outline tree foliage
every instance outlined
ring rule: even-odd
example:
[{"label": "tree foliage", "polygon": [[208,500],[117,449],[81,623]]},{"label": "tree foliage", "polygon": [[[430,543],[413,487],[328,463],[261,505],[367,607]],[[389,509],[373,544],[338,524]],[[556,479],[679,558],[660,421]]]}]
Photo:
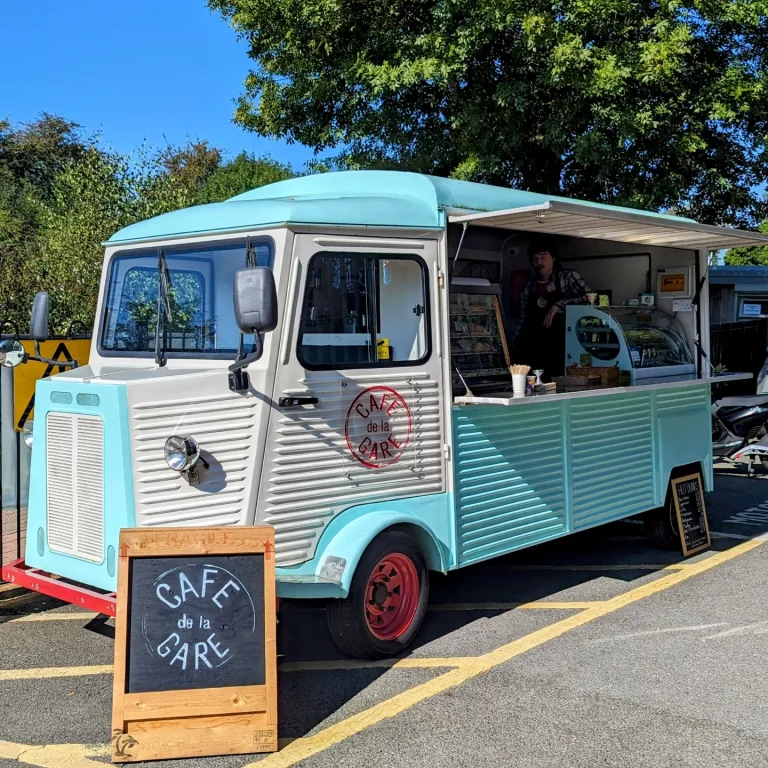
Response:
[{"label": "tree foliage", "polygon": [[95,138],[85,136],[77,124],[46,114],[33,123],[17,126],[0,121],[0,321],[10,320],[24,333],[28,327],[30,306],[35,292],[46,289],[51,295],[51,321],[55,329],[62,332],[75,319],[92,326],[103,260],[103,242],[121,227],[176,209],[207,202],[217,202],[263,184],[293,175],[291,168],[269,159],[243,154],[225,162],[222,151],[203,141],[194,141],[180,147],[167,146],[157,151],[144,146],[131,156],[104,150]]},{"label": "tree foliage", "polygon": [[[725,253],[724,262],[726,265],[737,266],[768,266],[768,246],[760,247],[747,247],[730,249]],[[759,227],[761,232],[768,234],[768,221],[766,221]]]},{"label": "tree foliage", "polygon": [[223,14],[246,41],[255,67],[247,76],[236,114],[238,124],[264,135],[300,142],[318,150],[337,149],[337,164],[347,167],[395,167],[657,210],[678,211],[707,222],[753,224],[760,220],[763,206],[756,188],[768,177],[768,73],[768,4],[763,0],[349,0],[208,0],[209,7]]}]

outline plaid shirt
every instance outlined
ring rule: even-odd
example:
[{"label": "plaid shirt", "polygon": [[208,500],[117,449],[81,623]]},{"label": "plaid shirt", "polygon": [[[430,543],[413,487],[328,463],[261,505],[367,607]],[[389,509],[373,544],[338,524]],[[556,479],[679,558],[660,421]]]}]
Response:
[{"label": "plaid shirt", "polygon": [[[559,290],[560,294],[565,297],[554,303],[562,313],[567,304],[588,304],[586,294],[592,290],[576,270],[563,268],[553,272],[547,287],[548,292]],[[518,341],[525,327],[529,299],[531,292],[537,290],[537,281],[534,275],[521,290],[520,299],[520,310],[519,321],[509,346]]]}]

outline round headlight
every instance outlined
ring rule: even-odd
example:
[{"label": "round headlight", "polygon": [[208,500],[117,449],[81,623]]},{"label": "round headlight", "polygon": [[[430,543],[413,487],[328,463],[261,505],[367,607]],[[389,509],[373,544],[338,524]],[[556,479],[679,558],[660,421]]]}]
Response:
[{"label": "round headlight", "polygon": [[164,453],[166,461],[169,467],[174,470],[180,472],[187,470],[193,467],[200,457],[200,453],[199,448],[195,439],[190,437],[172,436],[166,440],[164,448]]},{"label": "round headlight", "polygon": [[23,425],[22,432],[22,436],[26,445],[31,448],[33,444],[33,421],[29,420]]}]

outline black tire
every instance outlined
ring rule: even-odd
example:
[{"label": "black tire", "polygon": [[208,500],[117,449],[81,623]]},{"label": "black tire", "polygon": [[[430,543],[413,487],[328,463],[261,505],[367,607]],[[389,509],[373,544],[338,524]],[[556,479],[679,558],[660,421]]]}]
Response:
[{"label": "black tire", "polygon": [[[336,645],[346,654],[363,659],[377,659],[391,657],[403,652],[413,641],[423,621],[428,603],[429,583],[428,573],[423,557],[415,540],[403,531],[392,530],[382,533],[371,542],[363,554],[353,576],[348,597],[344,599],[330,600],[326,608],[326,616],[330,633]],[[402,633],[394,639],[382,639],[373,634],[367,618],[366,605],[366,595],[370,580],[381,561],[389,555],[408,558],[414,567],[419,586],[418,600],[412,618]]]},{"label": "black tire", "polygon": [[663,549],[672,550],[680,549],[681,546],[676,513],[670,492],[668,492],[664,506],[647,512],[644,520],[646,532],[656,546]]}]

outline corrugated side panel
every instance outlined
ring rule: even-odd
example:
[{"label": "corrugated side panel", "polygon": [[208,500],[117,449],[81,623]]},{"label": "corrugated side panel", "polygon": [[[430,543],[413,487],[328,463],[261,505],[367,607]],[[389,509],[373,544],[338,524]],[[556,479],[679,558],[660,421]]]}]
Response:
[{"label": "corrugated side panel", "polygon": [[459,563],[463,564],[501,554],[523,546],[527,546],[565,531],[566,525],[564,454],[561,405],[555,403],[512,408],[483,405],[453,408],[455,484],[458,534]]},{"label": "corrugated side panel", "polygon": [[572,507],[573,531],[602,524],[650,509],[654,506],[654,475],[651,393],[639,393],[631,395],[570,401],[568,405],[568,419],[572,476]]},{"label": "corrugated side panel", "polygon": [[[355,504],[435,493],[443,490],[443,461],[441,449],[440,400],[439,384],[423,371],[411,374],[338,377],[320,372],[314,374],[308,373],[301,387],[286,394],[311,395],[318,398],[318,405],[275,412],[276,424],[270,428],[272,442],[265,460],[265,482],[259,505],[260,517],[276,530],[276,565],[284,566],[300,563],[310,558],[324,527],[339,512]],[[380,468],[369,468],[354,459],[347,445],[344,432],[347,411],[357,395],[365,389],[377,385],[394,388],[406,401],[412,417],[411,439],[400,458],[393,464]]]},{"label": "corrugated side panel", "polygon": [[[251,478],[249,472],[253,459],[255,432],[254,423],[258,401],[254,398],[228,393],[224,395],[201,396],[168,402],[136,403],[131,410],[132,443],[135,451],[134,457],[137,525],[142,526],[205,526],[245,524],[246,515],[246,499]],[[179,473],[169,468],[164,457],[165,440],[172,434],[194,436],[211,467],[202,471],[200,485],[193,486]]]},{"label": "corrugated side panel", "polygon": [[699,386],[690,388],[671,389],[666,391],[662,390],[656,392],[656,407],[658,416],[675,415],[696,411],[703,409],[709,411],[710,407],[710,395],[707,386]]},{"label": "corrugated side panel", "polygon": [[103,492],[103,423],[100,417],[67,413],[49,412],[46,422],[47,545],[53,551],[66,553],[95,562],[103,561],[103,535],[104,525]]}]

